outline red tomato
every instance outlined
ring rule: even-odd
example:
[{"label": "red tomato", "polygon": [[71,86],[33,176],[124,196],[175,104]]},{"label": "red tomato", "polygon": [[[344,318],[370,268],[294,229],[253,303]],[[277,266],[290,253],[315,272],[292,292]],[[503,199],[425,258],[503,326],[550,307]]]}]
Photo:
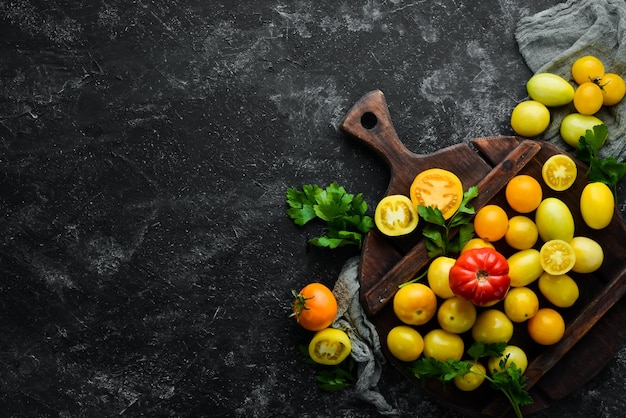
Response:
[{"label": "red tomato", "polygon": [[478,248],[462,252],[451,269],[449,275],[450,287],[455,294],[470,301],[478,306],[486,306],[503,299],[506,295],[510,285],[509,268],[506,258],[494,249],[490,248]]},{"label": "red tomato", "polygon": [[337,313],[337,302],[335,297],[330,289],[321,283],[311,283],[306,286],[298,293],[293,292],[295,298],[292,316],[294,316],[299,324],[306,329],[312,331],[319,331],[330,326],[334,319]]}]

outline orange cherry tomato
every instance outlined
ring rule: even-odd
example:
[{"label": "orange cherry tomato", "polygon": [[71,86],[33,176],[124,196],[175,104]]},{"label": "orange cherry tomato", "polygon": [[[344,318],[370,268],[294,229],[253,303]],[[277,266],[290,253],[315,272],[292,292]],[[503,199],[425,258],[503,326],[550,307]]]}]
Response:
[{"label": "orange cherry tomato", "polygon": [[458,209],[462,203],[463,195],[463,188],[462,183],[458,176],[450,171],[438,168],[432,168],[420,172],[415,178],[410,187],[410,196],[415,207],[421,206],[437,208],[442,212],[444,219],[449,219]]},{"label": "orange cherry tomato", "polygon": [[321,283],[311,283],[306,286],[298,293],[292,292],[295,298],[292,316],[294,316],[299,324],[304,328],[311,331],[319,331],[328,327],[331,325],[337,313],[338,308],[336,298],[330,289]]},{"label": "orange cherry tomato", "polygon": [[504,210],[499,206],[492,204],[483,207],[477,212],[474,218],[474,228],[477,235],[484,240],[491,242],[497,241],[505,236],[509,222],[508,216]]},{"label": "orange cherry tomato", "polygon": [[603,105],[604,95],[599,85],[593,82],[586,82],[580,85],[579,85],[575,92],[573,102],[576,109],[581,115],[592,115],[598,112]]}]

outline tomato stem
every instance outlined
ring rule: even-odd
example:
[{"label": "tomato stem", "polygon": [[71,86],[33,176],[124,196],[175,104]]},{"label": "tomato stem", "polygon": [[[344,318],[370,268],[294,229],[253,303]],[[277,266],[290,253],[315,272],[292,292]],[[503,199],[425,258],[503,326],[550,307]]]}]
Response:
[{"label": "tomato stem", "polygon": [[290,314],[290,318],[295,316],[299,322],[299,317],[303,310],[310,310],[310,308],[306,305],[306,301],[310,300],[314,298],[314,296],[306,297],[300,293],[296,293],[296,291],[292,289],[292,294],[296,299],[294,302],[294,311]]}]

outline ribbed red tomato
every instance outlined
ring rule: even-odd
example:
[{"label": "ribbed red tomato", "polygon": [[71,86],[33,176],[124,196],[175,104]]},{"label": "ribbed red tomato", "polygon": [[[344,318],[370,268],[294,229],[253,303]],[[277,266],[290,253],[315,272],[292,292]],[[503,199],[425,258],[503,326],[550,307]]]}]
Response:
[{"label": "ribbed red tomato", "polygon": [[510,286],[509,267],[506,258],[493,248],[477,248],[462,252],[451,269],[449,275],[450,288],[458,296],[468,300],[478,306],[487,306],[503,299],[506,295]]}]

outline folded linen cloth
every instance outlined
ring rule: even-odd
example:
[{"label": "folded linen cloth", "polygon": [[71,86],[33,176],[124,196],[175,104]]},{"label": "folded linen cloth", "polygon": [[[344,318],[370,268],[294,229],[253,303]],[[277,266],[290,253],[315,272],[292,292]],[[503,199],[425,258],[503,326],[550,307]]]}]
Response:
[{"label": "folded linen cloth", "polygon": [[[616,73],[626,78],[626,2],[622,0],[569,0],[531,16],[521,18],[516,27],[515,35],[519,50],[528,66],[534,73],[549,72],[559,75],[567,80],[571,80],[571,66],[575,59],[587,55],[597,56],[604,64],[606,72]],[[614,106],[605,107],[595,115],[605,123],[609,131],[609,137],[600,154],[602,157],[612,155],[620,161],[626,160],[626,100]],[[551,109],[552,122],[541,138],[565,149],[569,147],[559,136],[560,122],[564,116],[575,111],[572,105]]]},{"label": "folded linen cloth", "polygon": [[382,395],[377,391],[376,387],[380,378],[385,359],[382,353],[379,337],[374,325],[369,321],[360,303],[360,284],[358,279],[359,257],[352,257],[345,263],[333,288],[333,293],[338,301],[338,312],[332,326],[345,331],[350,338],[352,346],[351,355],[357,365],[357,380],[354,387],[355,394],[361,399],[374,405],[382,416],[395,416],[399,413],[388,404]]}]

